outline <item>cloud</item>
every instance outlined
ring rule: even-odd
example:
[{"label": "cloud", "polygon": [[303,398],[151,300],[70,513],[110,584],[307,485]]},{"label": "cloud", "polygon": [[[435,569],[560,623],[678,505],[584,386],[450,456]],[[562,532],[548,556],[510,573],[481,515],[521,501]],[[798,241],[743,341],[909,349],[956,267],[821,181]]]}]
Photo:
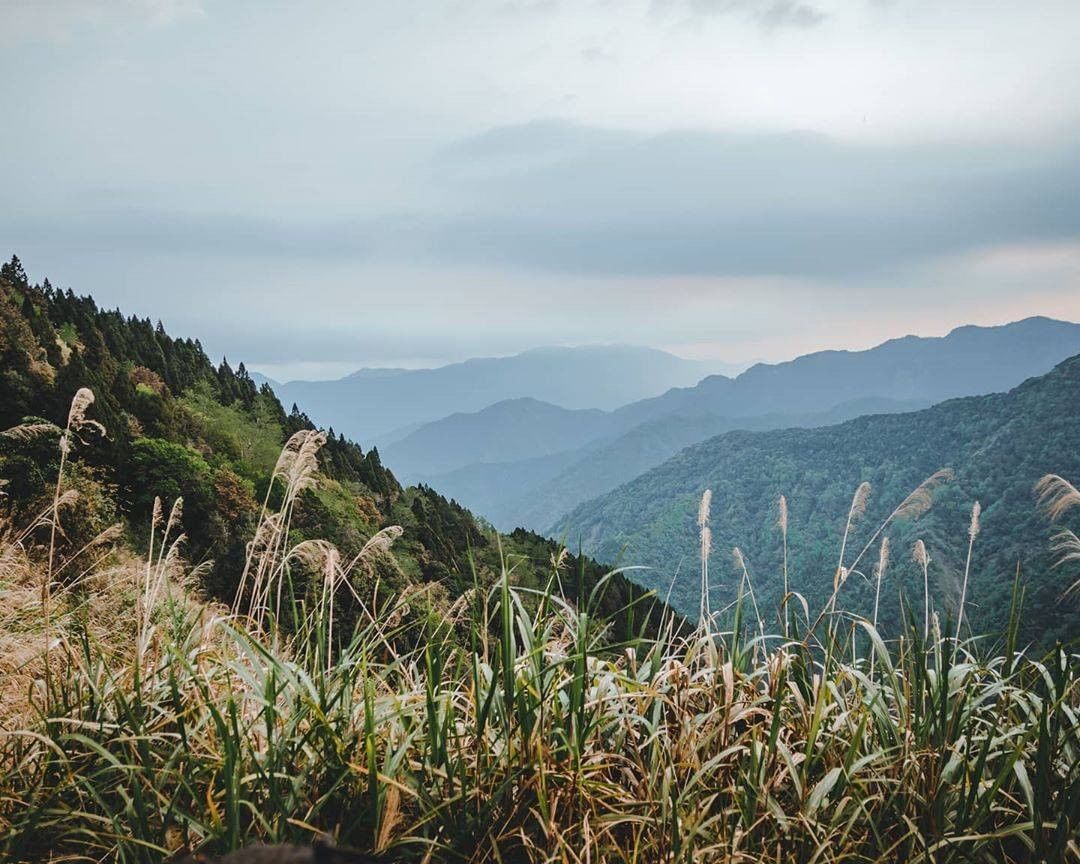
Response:
[{"label": "cloud", "polygon": [[740,15],[753,21],[765,30],[796,29],[809,29],[822,24],[829,16],[817,6],[798,0],[654,0],[654,10],[669,14],[675,12],[695,18],[707,18],[722,15]]},{"label": "cloud", "polygon": [[433,158],[420,182],[389,209],[374,204],[341,217],[256,216],[229,212],[112,207],[65,215],[33,223],[13,213],[0,221],[8,235],[141,253],[152,251],[198,255],[332,260],[445,268],[613,277],[645,276],[788,277],[847,281],[886,274],[941,257],[992,246],[1049,243],[1080,238],[1080,153],[1075,148],[954,145],[885,147],[844,143],[814,134],[756,134],[689,131],[652,135],[547,122],[499,128],[456,142]]},{"label": "cloud", "polygon": [[162,28],[187,20],[203,18],[206,14],[201,0],[51,0],[47,2],[8,3],[3,7],[0,31],[0,42],[27,39],[45,39],[51,41],[65,41],[71,39],[83,28],[90,26],[134,25]]},{"label": "cloud", "polygon": [[809,134],[729,134],[687,131],[651,136],[548,123],[495,130],[457,144],[431,167],[431,187],[440,195],[436,211],[425,218],[427,253],[448,260],[553,271],[607,274],[781,275],[847,277],[880,272],[929,258],[993,244],[1080,237],[1080,157],[1073,148],[1012,148],[1005,146],[859,146]]}]

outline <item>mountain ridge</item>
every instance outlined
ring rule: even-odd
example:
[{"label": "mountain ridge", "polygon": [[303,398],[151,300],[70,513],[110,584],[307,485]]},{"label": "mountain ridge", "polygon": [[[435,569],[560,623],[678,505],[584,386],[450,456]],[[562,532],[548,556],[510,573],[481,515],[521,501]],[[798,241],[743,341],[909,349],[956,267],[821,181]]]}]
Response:
[{"label": "mountain ridge", "polygon": [[[952,397],[1006,390],[1033,375],[1041,374],[1080,349],[1080,325],[1039,315],[996,326],[962,325],[943,336],[923,337],[906,335],[864,350],[825,350],[778,364],[758,364],[735,378],[710,375],[692,387],[674,389],[609,412],[603,431],[559,459],[533,460],[548,453],[526,453],[520,461],[505,463],[497,476],[478,447],[470,456],[458,448],[453,463],[430,461],[422,472],[413,472],[408,454],[386,449],[388,462],[406,475],[441,484],[503,528],[520,524],[543,532],[577,504],[616,487],[675,454],[679,449],[729,429],[828,424],[852,418],[860,400],[877,401],[874,413],[895,410],[897,406],[921,407]],[[426,425],[429,437],[447,441],[451,431],[437,421]]]},{"label": "mountain ridge", "polygon": [[528,396],[572,410],[594,408],[609,410],[644,397],[665,392],[674,385],[695,383],[711,368],[709,362],[688,360],[658,349],[629,346],[582,346],[573,348],[539,348],[506,357],[476,358],[435,368],[397,371],[361,370],[334,381],[298,381],[279,384],[274,388],[282,402],[304,404],[319,422],[364,439],[388,435],[411,424],[432,422],[458,411],[478,411],[502,400]]},{"label": "mountain ridge", "polygon": [[[1050,547],[1054,529],[1036,504],[1033,486],[1047,472],[1080,477],[1080,431],[1074,416],[1080,401],[1080,354],[1003,393],[954,398],[916,412],[867,416],[820,428],[728,432],[686,448],[669,460],[604,495],[578,505],[561,520],[560,529],[587,550],[659,569],[642,571],[641,581],[664,593],[670,588],[673,605],[685,612],[695,610],[698,599],[696,564],[698,501],[706,488],[712,489],[712,532],[718,555],[712,607],[721,608],[733,599],[738,580],[722,556],[737,545],[746,553],[759,605],[771,609],[779,606],[780,536],[776,528],[776,500],[783,493],[790,507],[793,586],[817,609],[828,598],[837,564],[835,553],[853,491],[863,480],[872,483],[870,510],[851,540],[858,549],[876,524],[925,478],[942,467],[954,470],[954,480],[938,489],[931,510],[913,522],[893,524],[888,531],[896,550],[888,594],[882,594],[883,618],[902,621],[897,592],[902,588],[910,599],[922,594],[908,551],[916,538],[925,538],[934,560],[932,579],[942,620],[953,613],[972,504],[982,502],[982,518],[971,580],[972,620],[977,632],[1000,631],[1016,567],[1025,576],[1031,603],[1042,611],[1039,627],[1049,639],[1080,636],[1071,606],[1057,603],[1070,575],[1054,567]],[[873,595],[868,582],[858,579],[844,593],[844,608],[865,613]],[[673,576],[680,560],[691,575]],[[1026,634],[1036,639],[1033,623]]]}]

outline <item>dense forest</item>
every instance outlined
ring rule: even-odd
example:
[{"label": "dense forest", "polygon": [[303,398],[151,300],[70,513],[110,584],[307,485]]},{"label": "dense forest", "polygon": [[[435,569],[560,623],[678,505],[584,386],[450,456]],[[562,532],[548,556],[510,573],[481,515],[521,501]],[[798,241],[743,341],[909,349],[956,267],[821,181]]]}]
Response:
[{"label": "dense forest", "polygon": [[[89,416],[100,424],[100,432],[90,427],[75,438],[67,480],[79,494],[79,504],[64,519],[63,543],[76,550],[119,520],[129,548],[144,549],[157,497],[168,507],[178,496],[183,498],[184,553],[199,569],[208,596],[230,601],[264,502],[281,495],[280,485],[271,488],[270,479],[282,447],[295,432],[315,427],[295,404],[287,412],[268,386],[256,386],[244,365],[213,364],[197,340],[173,338],[157,323],[98,308],[94,301],[48,284],[31,285],[17,257],[0,268],[0,430],[22,430],[0,434],[0,506],[15,524],[25,524],[51,500],[60,452],[57,446],[73,395],[85,386],[96,396]],[[391,525],[405,529],[389,554],[374,562],[357,592],[416,590],[415,614],[438,620],[450,603],[475,581],[489,585],[506,561],[518,585],[544,587],[559,546],[525,530],[501,537],[459,505],[426,486],[404,488],[381,462],[376,448],[367,451],[330,428],[319,452],[319,482],[303,492],[289,528],[292,543],[315,538],[331,542],[348,561],[379,531]],[[597,562],[563,553],[564,589],[569,596],[595,585],[606,571]],[[644,593],[619,575],[605,583],[603,610],[621,610]],[[632,627],[645,616],[639,603],[633,612],[619,616],[618,628]]]},{"label": "dense forest", "polygon": [[[893,553],[881,593],[881,619],[887,633],[902,627],[901,598],[922,617],[924,578],[910,552],[919,538],[930,551],[929,579],[933,604],[942,620],[955,618],[967,556],[971,509],[981,502],[981,530],[973,546],[967,614],[974,633],[1001,633],[1007,623],[1013,580],[1019,570],[1029,612],[1021,633],[1041,643],[1080,636],[1076,600],[1060,597],[1077,575],[1066,566],[1058,567],[1051,549],[1056,527],[1038,505],[1034,486],[1045,473],[1080,479],[1080,356],[1006,393],[951,400],[919,412],[862,417],[830,428],[728,433],[689,448],[643,476],[569,513],[561,527],[569,537],[584,537],[584,548],[595,555],[651,566],[637,576],[686,613],[698,609],[700,593],[697,563],[699,502],[705,489],[712,489],[711,527],[713,542],[711,608],[725,608],[745,581],[731,551],[738,546],[744,554],[757,601],[771,623],[782,596],[783,537],[778,527],[778,500],[784,494],[789,507],[790,585],[817,611],[830,598],[838,554],[855,488],[867,481],[872,487],[867,511],[855,524],[844,565],[848,568],[879,525],[920,483],[940,469],[951,469],[952,477],[934,488],[931,508],[917,517],[893,522],[880,536],[890,536]],[[869,616],[876,588],[872,575],[879,551],[876,540],[837,598],[840,607]]]}]

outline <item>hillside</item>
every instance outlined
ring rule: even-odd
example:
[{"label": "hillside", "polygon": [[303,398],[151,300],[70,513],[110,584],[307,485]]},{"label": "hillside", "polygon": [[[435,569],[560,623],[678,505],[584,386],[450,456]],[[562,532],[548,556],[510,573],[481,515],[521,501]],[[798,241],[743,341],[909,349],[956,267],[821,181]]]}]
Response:
[{"label": "hillside", "polygon": [[[159,496],[167,509],[178,496],[183,498],[184,555],[194,563],[204,562],[200,586],[209,596],[231,602],[265,501],[273,510],[284,492],[270,481],[284,444],[315,425],[299,409],[287,414],[269,386],[257,387],[243,366],[213,365],[196,340],[171,338],[160,325],[99,309],[91,299],[45,285],[30,285],[17,259],[0,269],[0,433],[0,464],[0,515],[15,525],[28,524],[51,500],[58,470],[60,436],[75,392],[87,387],[95,396],[87,417],[102,425],[76,437],[68,458],[68,480],[80,504],[65,517],[61,554],[108,535],[116,522],[125,529],[119,545],[143,550]],[[557,544],[523,531],[499,538],[477,522],[468,511],[426,486],[406,488],[383,466],[377,449],[367,450],[329,430],[317,448],[317,481],[301,490],[287,529],[289,542],[330,541],[346,561],[356,557],[376,533],[393,525],[405,529],[388,556],[379,557],[357,590],[390,594],[424,589],[412,605],[415,614],[440,616],[475,576],[485,585],[500,571],[504,556],[513,562],[516,582],[541,588],[550,577]],[[640,592],[621,577],[615,577],[605,608],[615,611]],[[605,572],[597,563],[568,556],[565,566],[582,569],[587,588]]]},{"label": "hillside", "polygon": [[[683,448],[723,432],[738,429],[755,430],[830,425],[862,415],[903,411],[926,407],[926,402],[895,402],[886,399],[862,399],[840,405],[830,411],[799,415],[770,414],[745,418],[733,418],[716,415],[675,415],[645,422],[616,437],[599,438],[579,448],[536,459],[523,460],[510,464],[473,464],[448,473],[430,475],[430,482],[487,517],[496,527],[507,529],[518,524],[549,532],[569,509],[616,487],[655,466]],[[388,451],[388,459],[397,465],[397,453]]]},{"label": "hillside", "polygon": [[530,398],[502,401],[475,413],[458,412],[438,421],[424,425],[383,449],[386,459],[404,477],[430,478],[477,463],[492,464],[548,456],[579,447],[605,434],[610,426],[610,415],[596,409],[571,410]]},{"label": "hillside", "polygon": [[317,422],[365,439],[397,439],[399,429],[439,419],[453,413],[478,411],[503,400],[527,397],[569,409],[613,409],[624,404],[697,382],[713,368],[708,364],[683,359],[659,350],[626,346],[591,346],[572,348],[539,348],[509,357],[478,358],[433,369],[365,369],[335,381],[298,381],[272,385],[284,404],[300,403]]},{"label": "hillside", "polygon": [[[899,622],[898,593],[902,587],[909,599],[921,596],[921,583],[909,554],[916,537],[924,539],[931,551],[934,602],[943,615],[954,613],[971,506],[982,502],[982,530],[974,549],[970,619],[976,632],[1001,631],[1007,615],[1010,585],[1018,564],[1038,618],[1026,633],[1041,640],[1080,635],[1074,606],[1057,600],[1070,581],[1067,570],[1053,568],[1049,548],[1053,530],[1035,504],[1032,486],[1047,472],[1080,477],[1080,425],[1075,420],[1080,401],[1080,356],[1004,394],[955,399],[918,412],[863,417],[829,428],[727,433],[691,447],[639,478],[569,512],[558,528],[594,554],[655,567],[637,578],[670,594],[672,603],[684,612],[697,609],[699,595],[696,557],[698,501],[706,487],[713,492],[712,529],[715,551],[712,608],[721,608],[732,600],[738,582],[729,554],[735,545],[745,550],[760,607],[775,609],[781,596],[781,539],[776,527],[778,495],[785,495],[789,504],[792,585],[818,609],[830,593],[837,562],[835,554],[853,492],[863,480],[873,485],[870,507],[851,543],[859,549],[875,526],[925,478],[941,468],[952,468],[956,477],[937,491],[932,509],[921,518],[889,528],[896,555],[882,599],[884,621]],[[870,582],[853,578],[843,592],[843,607],[865,613],[874,598]]]},{"label": "hillside", "polygon": [[485,441],[511,435],[521,421],[508,412],[491,420],[482,437],[457,439],[442,423],[431,424],[431,431],[444,433],[454,452],[454,465],[421,467],[414,453],[396,452],[386,460],[394,469],[446,490],[500,527],[522,525],[545,533],[574,506],[629,481],[694,443],[734,429],[760,430],[831,424],[864,414],[910,410],[955,397],[1004,391],[1080,351],[1080,325],[1043,318],[1031,318],[998,327],[959,327],[943,337],[903,337],[864,351],[824,351],[779,364],[758,364],[734,378],[710,375],[691,388],[675,388],[660,396],[626,405],[593,422],[604,427],[604,434],[550,459],[551,449],[527,452],[528,436],[520,441],[518,460],[491,459]]}]

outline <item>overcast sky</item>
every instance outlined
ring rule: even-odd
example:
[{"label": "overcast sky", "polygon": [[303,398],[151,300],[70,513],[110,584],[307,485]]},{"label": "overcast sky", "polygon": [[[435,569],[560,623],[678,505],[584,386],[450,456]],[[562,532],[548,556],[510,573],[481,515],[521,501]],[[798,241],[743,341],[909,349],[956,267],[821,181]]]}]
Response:
[{"label": "overcast sky", "polygon": [[199,336],[208,349],[280,377],[331,377],[365,365],[424,365],[551,344],[630,342],[718,360],[780,359],[824,347],[864,347],[904,333],[939,334],[960,323],[998,323],[1038,313],[1080,321],[1080,4],[1074,0],[459,0],[455,2],[276,3],[200,0],[0,0],[0,189],[0,255],[19,254],[31,274],[163,322],[176,334]]}]

